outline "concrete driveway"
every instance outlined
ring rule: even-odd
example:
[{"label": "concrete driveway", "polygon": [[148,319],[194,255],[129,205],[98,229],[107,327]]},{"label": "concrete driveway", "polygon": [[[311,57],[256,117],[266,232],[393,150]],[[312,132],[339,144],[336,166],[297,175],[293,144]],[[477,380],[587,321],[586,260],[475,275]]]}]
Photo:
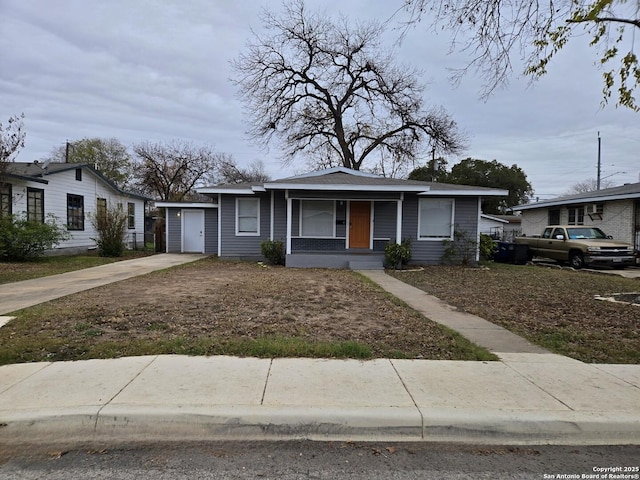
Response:
[{"label": "concrete driveway", "polygon": [[110,264],[29,280],[0,285],[0,316],[15,311],[78,292],[159,270],[195,261],[206,257],[208,255],[196,254],[159,254],[146,257],[116,262]]}]

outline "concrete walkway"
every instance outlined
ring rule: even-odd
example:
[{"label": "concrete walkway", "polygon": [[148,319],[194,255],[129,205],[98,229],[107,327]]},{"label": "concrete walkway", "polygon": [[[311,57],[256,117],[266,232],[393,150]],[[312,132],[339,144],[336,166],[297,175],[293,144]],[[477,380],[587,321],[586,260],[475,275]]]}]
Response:
[{"label": "concrete walkway", "polygon": [[[266,359],[225,357],[150,356],[103,360],[8,365],[0,367],[0,443],[46,443],[61,448],[67,445],[106,444],[170,440],[273,439],[445,441],[502,444],[640,444],[640,365],[592,365],[549,353],[480,318],[462,312],[377,270],[360,272],[430,318],[444,324],[497,353],[501,361],[487,362],[376,359],[369,361],[312,359]],[[146,260],[113,270],[108,280],[106,270],[68,274],[63,282],[51,276],[40,284],[47,296],[41,296],[33,283],[19,282],[30,289],[32,301],[65,295],[53,285],[76,283],[70,293],[120,279],[202,257],[161,255]],[[18,283],[1,286],[3,311],[11,311],[28,305],[4,307],[4,301],[13,301],[5,286],[20,296]],[[85,279],[71,282],[71,276]]]},{"label": "concrete walkway", "polygon": [[384,271],[364,270],[359,272],[431,320],[437,322],[457,331],[471,341],[496,353],[549,353],[548,351],[531,343],[519,336],[503,328],[474,315],[460,311],[437,298],[419,289],[388,275]]}]

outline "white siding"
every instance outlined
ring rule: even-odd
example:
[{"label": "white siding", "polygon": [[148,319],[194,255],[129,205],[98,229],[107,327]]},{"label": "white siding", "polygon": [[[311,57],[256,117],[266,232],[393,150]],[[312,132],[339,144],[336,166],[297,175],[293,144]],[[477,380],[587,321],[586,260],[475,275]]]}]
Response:
[{"label": "white siding", "polygon": [[[590,226],[594,226],[602,229],[605,233],[614,237],[614,239],[634,244],[635,240],[634,235],[634,204],[633,200],[622,200],[605,202],[601,221],[596,215],[592,220],[585,211],[584,224]],[[523,233],[529,236],[541,234],[548,223],[548,208],[538,208],[540,209],[522,210],[522,225]],[[554,207],[560,209],[560,224],[566,224],[568,220],[568,206]],[[592,204],[585,204],[585,210]],[[570,207],[581,206],[579,205],[573,205]]]},{"label": "white siding", "polygon": [[13,179],[8,180],[12,185],[12,193],[13,201],[12,210],[15,215],[27,211],[27,188],[44,189],[44,210],[46,215],[51,213],[56,216],[59,223],[66,227],[67,221],[67,194],[80,195],[84,197],[84,231],[75,230],[69,231],[72,238],[59,244],[57,248],[92,248],[96,246],[95,241],[96,234],[91,223],[91,216],[96,213],[97,198],[105,198],[109,206],[121,203],[126,214],[127,210],[127,203],[135,203],[135,228],[126,230],[127,236],[126,240],[128,247],[135,234],[138,245],[142,246],[144,241],[144,200],[124,196],[120,194],[87,169],[82,169],[82,180],[77,182],[75,169],[47,175],[44,178],[49,184]]}]

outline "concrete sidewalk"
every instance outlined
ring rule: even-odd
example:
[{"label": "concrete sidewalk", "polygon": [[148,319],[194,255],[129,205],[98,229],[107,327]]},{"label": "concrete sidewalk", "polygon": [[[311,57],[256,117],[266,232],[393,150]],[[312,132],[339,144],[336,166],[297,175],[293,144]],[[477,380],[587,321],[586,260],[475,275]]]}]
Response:
[{"label": "concrete sidewalk", "polygon": [[405,441],[446,441],[491,444],[640,444],[640,369],[634,365],[589,365],[553,354],[504,354],[499,362],[400,360],[375,360],[269,359],[221,357],[150,356],[105,360],[8,365],[0,367],[0,443],[45,443],[57,446],[124,443],[143,441],[202,441],[218,439],[289,439]]},{"label": "concrete sidewalk", "polygon": [[[429,295],[379,271],[361,271],[365,275],[431,319],[448,326],[499,355],[500,362],[406,360],[379,360],[269,359],[221,357],[154,356],[71,362],[41,363],[0,366],[0,443],[45,443],[57,446],[168,440],[273,439],[446,441],[503,444],[640,444],[640,365],[590,365],[548,352],[483,319],[461,312]],[[103,284],[203,257],[199,255],[159,255],[0,287],[0,311],[7,312]]]},{"label": "concrete sidewalk", "polygon": [[116,262],[95,267],[29,280],[0,285],[0,315],[15,311],[68,295],[100,286],[178,265],[192,262],[205,257],[207,255],[195,254],[159,254],[146,257]]}]

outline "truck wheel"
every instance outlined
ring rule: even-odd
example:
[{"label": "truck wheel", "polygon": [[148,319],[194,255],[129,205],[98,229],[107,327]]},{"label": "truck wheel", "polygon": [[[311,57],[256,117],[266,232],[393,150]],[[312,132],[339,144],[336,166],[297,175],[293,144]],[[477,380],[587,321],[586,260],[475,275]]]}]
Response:
[{"label": "truck wheel", "polygon": [[575,251],[570,253],[569,260],[569,265],[575,269],[580,269],[585,266],[584,265],[584,258],[581,252],[575,252]]}]

